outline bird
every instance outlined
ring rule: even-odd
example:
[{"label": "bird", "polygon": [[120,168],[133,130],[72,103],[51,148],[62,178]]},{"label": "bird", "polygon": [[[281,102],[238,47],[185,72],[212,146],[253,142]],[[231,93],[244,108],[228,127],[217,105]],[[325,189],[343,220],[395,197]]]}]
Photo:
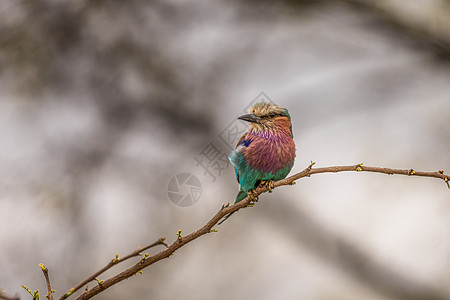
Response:
[{"label": "bird", "polygon": [[[249,122],[248,130],[243,135],[230,155],[229,160],[234,166],[236,178],[240,186],[239,190],[234,203],[238,203],[248,196],[255,200],[254,191],[259,185],[263,184],[267,185],[270,192],[273,187],[273,182],[286,178],[294,164],[296,148],[293,136],[291,118],[287,109],[271,102],[258,102],[249,108],[249,113],[238,117],[238,119]],[[219,224],[223,223],[232,213],[224,218]]]}]

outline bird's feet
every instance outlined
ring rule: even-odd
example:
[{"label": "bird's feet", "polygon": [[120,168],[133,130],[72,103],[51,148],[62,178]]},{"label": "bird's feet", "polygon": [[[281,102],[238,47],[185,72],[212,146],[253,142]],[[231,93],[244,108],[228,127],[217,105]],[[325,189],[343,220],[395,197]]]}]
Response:
[{"label": "bird's feet", "polygon": [[262,180],[260,184],[261,187],[266,187],[268,188],[268,192],[271,193],[274,188],[274,181],[272,180],[267,181],[263,180]]},{"label": "bird's feet", "polygon": [[252,190],[248,191],[248,196],[250,199],[250,203],[258,202],[258,195],[255,190]]}]

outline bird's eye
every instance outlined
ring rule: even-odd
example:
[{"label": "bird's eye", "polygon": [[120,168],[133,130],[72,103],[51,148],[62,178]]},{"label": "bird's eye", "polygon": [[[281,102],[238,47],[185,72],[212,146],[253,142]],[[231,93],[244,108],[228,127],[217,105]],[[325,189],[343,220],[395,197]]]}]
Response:
[{"label": "bird's eye", "polygon": [[275,113],[271,113],[270,116],[270,117],[274,118],[272,117],[275,117]]}]

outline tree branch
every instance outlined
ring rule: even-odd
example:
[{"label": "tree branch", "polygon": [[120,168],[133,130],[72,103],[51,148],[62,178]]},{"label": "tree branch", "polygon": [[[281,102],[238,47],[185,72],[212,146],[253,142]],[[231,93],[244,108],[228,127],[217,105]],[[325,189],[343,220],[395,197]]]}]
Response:
[{"label": "tree branch", "polygon": [[440,170],[435,172],[430,172],[416,171],[412,169],[407,170],[401,169],[397,169],[378,167],[364,166],[363,163],[357,165],[349,166],[338,166],[318,168],[311,168],[316,163],[312,162],[310,166],[301,172],[287,178],[274,183],[274,187],[289,184],[303,177],[321,173],[333,173],[349,171],[362,171],[369,172],[382,173],[391,175],[396,174],[401,175],[416,176],[436,178],[442,179],[446,183],[448,188],[450,189],[449,179],[449,175],[444,174],[444,170]]},{"label": "tree branch", "polygon": [[[106,289],[125,279],[129,278],[139,272],[143,269],[163,259],[170,257],[175,251],[201,236],[214,231],[212,228],[225,216],[242,208],[249,206],[251,203],[251,198],[247,197],[243,200],[233,205],[223,204],[219,211],[201,228],[185,236],[181,236],[181,229],[178,233],[178,238],[166,249],[152,256],[145,256],[136,264],[118,274],[104,281],[99,281],[99,284],[90,290],[86,291],[74,300],[82,300],[89,299]],[[363,164],[348,166],[338,166],[319,168],[311,168],[316,163],[312,162],[305,170],[280,181],[274,182],[273,187],[278,187],[284,185],[292,185],[297,180],[304,177],[308,177],[314,174],[325,173],[332,173],[349,171],[382,173],[387,174],[395,174],[411,176],[421,176],[442,179],[450,189],[448,179],[448,175],[444,174],[443,170],[435,172],[422,172],[411,169],[407,170],[376,167],[363,166]],[[255,189],[254,195],[257,196],[269,189],[269,186],[261,186]]]},{"label": "tree branch", "polygon": [[46,281],[48,293],[46,297],[49,299],[47,300],[53,300],[53,294],[52,296],[53,291],[51,287],[48,271],[48,270],[45,266],[45,265],[41,263],[40,265],[41,269],[42,270]]},{"label": "tree branch", "polygon": [[[65,299],[84,286],[89,282],[95,280],[100,275],[109,269],[113,266],[118,264],[130,258],[135,257],[141,255],[141,252],[156,246],[159,245],[163,245],[168,246],[165,242],[165,238],[160,238],[160,239],[151,244],[148,245],[142,248],[140,247],[129,254],[121,258],[116,253],[116,257],[110,261],[107,265],[84,280],[82,281],[69,291],[57,300],[63,300]],[[98,283],[102,282],[97,280]]]}]

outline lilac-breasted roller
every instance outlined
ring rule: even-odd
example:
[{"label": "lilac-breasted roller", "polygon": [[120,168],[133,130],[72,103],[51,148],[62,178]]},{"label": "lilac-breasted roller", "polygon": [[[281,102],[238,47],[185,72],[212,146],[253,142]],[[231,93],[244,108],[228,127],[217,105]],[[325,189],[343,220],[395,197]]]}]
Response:
[{"label": "lilac-breasted roller", "polygon": [[249,122],[249,129],[240,139],[234,151],[230,154],[229,159],[234,166],[237,180],[240,185],[240,189],[235,201],[235,203],[242,201],[248,194],[262,183],[269,184],[269,189],[271,189],[271,184],[286,177],[292,168],[295,160],[295,144],[293,138],[291,120],[288,110],[275,104],[267,102],[260,102],[249,108],[249,114],[237,118]]},{"label": "lilac-breasted roller", "polygon": [[260,102],[251,107],[248,114],[239,117],[239,119],[249,122],[249,130],[241,137],[235,149],[231,154],[229,158],[232,163],[235,167],[236,178],[240,185],[240,189],[235,202],[236,203],[242,200],[247,196],[248,192],[256,188],[262,182],[277,181],[285,178],[293,167],[295,156],[295,144],[293,138],[292,128],[290,116],[288,110],[272,103]]}]

